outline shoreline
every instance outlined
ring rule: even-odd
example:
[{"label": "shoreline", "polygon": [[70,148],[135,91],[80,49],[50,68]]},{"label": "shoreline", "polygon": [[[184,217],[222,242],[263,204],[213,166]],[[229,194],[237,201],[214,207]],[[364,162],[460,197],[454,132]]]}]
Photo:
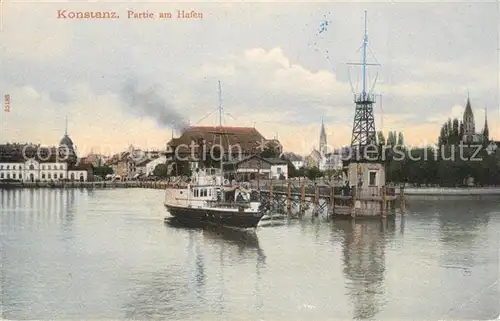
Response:
[{"label": "shoreline", "polygon": [[89,182],[71,181],[73,182],[52,182],[54,183],[46,182],[6,182],[0,183],[0,189],[4,189],[29,188],[33,189],[42,188],[141,188],[164,189],[169,185],[166,181],[123,181],[125,182],[117,181],[113,182],[109,181]]},{"label": "shoreline", "polygon": [[[29,188],[33,189],[42,188],[139,188],[164,189],[170,184],[166,181],[119,181],[113,182],[109,181],[91,182],[84,182],[75,181],[71,182],[0,182],[0,189],[16,189]],[[496,195],[500,196],[500,186],[496,187],[458,187],[454,188],[450,187],[437,188],[421,187],[405,187],[404,192],[405,196],[463,196],[486,195]],[[400,194],[400,189],[396,187],[395,192],[396,196]]]},{"label": "shoreline", "polygon": [[[405,196],[476,196],[474,195],[481,196],[479,195],[487,196],[496,195],[500,196],[500,187],[455,187],[457,188],[449,187],[436,188],[422,187],[418,188],[416,187],[405,187],[404,192]],[[396,189],[394,194],[399,195],[400,193],[399,189]]]}]

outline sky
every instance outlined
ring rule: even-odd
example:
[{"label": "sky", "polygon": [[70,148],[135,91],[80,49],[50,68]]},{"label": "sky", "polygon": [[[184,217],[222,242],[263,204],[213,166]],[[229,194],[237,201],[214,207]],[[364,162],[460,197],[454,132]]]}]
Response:
[{"label": "sky", "polygon": [[[319,145],[319,135],[322,118],[325,124],[329,146],[338,147],[350,144],[354,113],[353,92],[361,91],[360,68],[345,63],[360,62],[364,23],[364,9],[368,11],[369,62],[382,65],[368,68],[369,89],[378,97],[374,110],[377,131],[403,131],[406,143],[416,146],[436,143],[442,123],[450,117],[461,117],[469,94],[478,132],[483,129],[486,107],[491,136],[500,141],[498,4],[494,2],[431,2],[295,3],[291,2],[249,3],[223,2],[218,3],[144,2],[8,1],[3,4],[3,18],[0,36],[0,88],[3,95],[10,95],[9,113],[2,109],[0,142],[28,142],[57,145],[65,130],[65,117],[68,117],[68,132],[82,156],[92,151],[107,154],[120,151],[132,145],[145,149],[163,149],[172,135],[172,124],[175,137],[183,125],[218,125],[218,80],[222,88],[223,124],[227,126],[254,126],[267,138],[277,137],[288,151],[306,154]],[[114,11],[121,19],[81,20],[58,18],[58,10],[69,12]],[[127,10],[173,13],[174,19],[128,19]],[[194,11],[204,14],[202,19],[176,19],[176,10]],[[330,22],[327,31],[317,34],[323,20]]]}]

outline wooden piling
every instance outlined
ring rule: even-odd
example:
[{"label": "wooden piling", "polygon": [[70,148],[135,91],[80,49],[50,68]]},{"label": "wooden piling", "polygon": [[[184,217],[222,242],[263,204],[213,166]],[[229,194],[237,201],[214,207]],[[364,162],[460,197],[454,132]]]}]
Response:
[{"label": "wooden piling", "polygon": [[401,214],[403,214],[404,215],[406,210],[405,205],[405,198],[404,189],[404,185],[403,185],[401,186],[400,187],[400,204]]},{"label": "wooden piling", "polygon": [[270,181],[269,188],[269,205],[271,210],[273,208],[272,204],[273,206],[273,186],[272,181]]},{"label": "wooden piling", "polygon": [[356,204],[358,191],[356,186],[353,186],[352,191],[352,196],[351,201],[352,199],[351,210],[351,217],[354,218],[356,217]]},{"label": "wooden piling", "polygon": [[333,186],[332,188],[331,186],[330,190],[330,194],[327,213],[327,218],[334,215],[335,200],[334,198],[335,194],[334,196],[335,191]]},{"label": "wooden piling", "polygon": [[318,216],[319,212],[319,187],[317,186],[315,186],[314,193],[314,216]]},{"label": "wooden piling", "polygon": [[287,200],[287,211],[290,216],[292,205],[292,194],[291,196],[292,187],[291,182],[288,182]]},{"label": "wooden piling", "polygon": [[303,182],[301,186],[300,199],[300,211],[301,215],[303,213],[305,209],[304,210],[305,202],[305,185]]},{"label": "wooden piling", "polygon": [[381,214],[382,218],[386,218],[387,214],[387,203],[386,190],[385,186],[382,186],[381,189]]}]

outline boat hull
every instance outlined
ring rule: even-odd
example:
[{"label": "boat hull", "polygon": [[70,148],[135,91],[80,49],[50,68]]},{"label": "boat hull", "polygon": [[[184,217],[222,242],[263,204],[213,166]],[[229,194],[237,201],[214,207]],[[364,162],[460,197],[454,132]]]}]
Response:
[{"label": "boat hull", "polygon": [[264,213],[262,212],[256,212],[252,213],[235,211],[222,211],[198,208],[188,208],[168,205],[164,204],[169,213],[176,219],[180,221],[196,221],[208,223],[216,225],[238,228],[256,228]]}]

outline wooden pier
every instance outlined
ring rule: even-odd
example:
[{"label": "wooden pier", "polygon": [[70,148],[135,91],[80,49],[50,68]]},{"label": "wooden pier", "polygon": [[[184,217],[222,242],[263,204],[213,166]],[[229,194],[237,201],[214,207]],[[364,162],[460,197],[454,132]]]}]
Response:
[{"label": "wooden pier", "polygon": [[281,184],[266,184],[259,189],[262,202],[273,212],[285,214],[292,216],[302,216],[307,211],[311,211],[313,216],[317,216],[321,213],[325,213],[327,217],[380,217],[384,218],[388,216],[395,215],[398,211],[403,215],[405,211],[405,199],[404,187],[400,187],[400,193],[396,196],[396,186],[371,187],[362,189],[341,187],[294,185],[292,182],[285,182]]},{"label": "wooden pier", "polygon": [[[399,187],[399,191],[397,195],[395,186],[371,187],[357,190],[353,188],[308,185],[290,181],[268,181],[258,186],[251,184],[253,188],[258,189],[262,203],[275,213],[287,214],[291,217],[300,217],[309,212],[315,217],[325,213],[327,217],[384,217],[395,215],[398,211],[403,215],[405,211],[405,192],[403,187]],[[133,188],[163,189],[173,184],[166,181],[112,181],[86,182],[72,181],[66,182],[56,181],[54,182],[30,182],[0,183],[0,189],[11,188]]]}]

